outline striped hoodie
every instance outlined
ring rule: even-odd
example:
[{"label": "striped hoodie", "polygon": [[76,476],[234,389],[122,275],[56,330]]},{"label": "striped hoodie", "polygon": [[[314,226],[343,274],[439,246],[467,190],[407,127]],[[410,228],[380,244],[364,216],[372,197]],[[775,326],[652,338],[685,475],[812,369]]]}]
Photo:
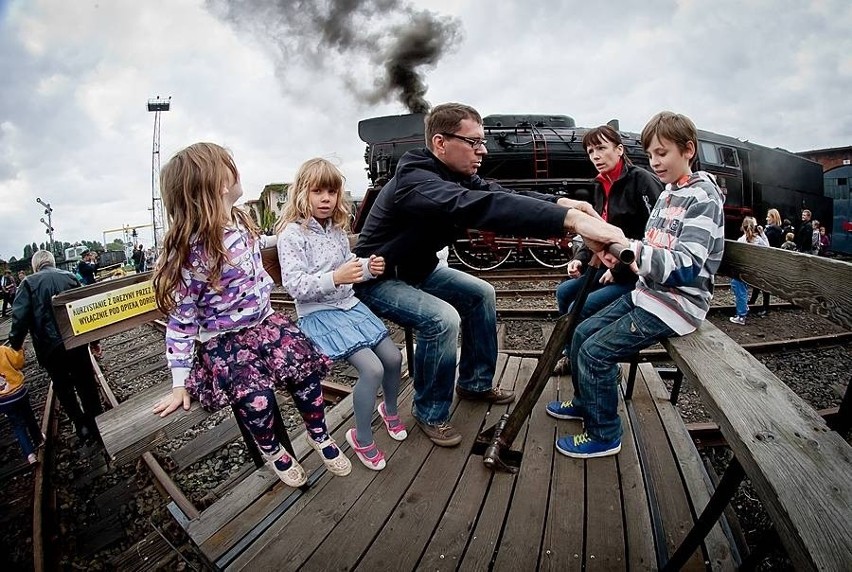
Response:
[{"label": "striped hoodie", "polygon": [[684,183],[667,184],[654,207],[646,226],[645,237],[640,241],[630,241],[639,270],[639,280],[632,294],[633,304],[655,315],[681,336],[694,331],[706,317],[714,287],[714,276],[720,265],[724,247],[724,233],[723,196],[712,174],[700,171],[690,175]]}]

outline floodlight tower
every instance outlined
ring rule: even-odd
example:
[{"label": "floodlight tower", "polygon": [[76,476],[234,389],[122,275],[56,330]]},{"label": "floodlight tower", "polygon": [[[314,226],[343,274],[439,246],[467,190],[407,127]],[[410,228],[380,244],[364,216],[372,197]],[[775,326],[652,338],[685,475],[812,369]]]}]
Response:
[{"label": "floodlight tower", "polygon": [[154,248],[156,254],[158,255],[162,246],[164,231],[164,217],[159,184],[160,158],[160,112],[169,111],[171,96],[163,100],[158,96],[148,100],[147,107],[148,111],[154,113],[154,124],[152,154],[152,220]]}]

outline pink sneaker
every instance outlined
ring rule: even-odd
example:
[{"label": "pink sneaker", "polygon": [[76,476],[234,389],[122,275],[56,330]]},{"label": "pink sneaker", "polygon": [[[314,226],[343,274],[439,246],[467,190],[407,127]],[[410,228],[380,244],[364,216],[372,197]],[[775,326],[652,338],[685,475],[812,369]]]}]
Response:
[{"label": "pink sneaker", "polygon": [[391,416],[387,415],[384,402],[378,404],[377,410],[384,423],[390,437],[398,441],[404,441],[407,437],[407,431],[405,426],[401,421],[398,415]]},{"label": "pink sneaker", "polygon": [[[360,461],[369,469],[377,471],[382,470],[386,465],[385,459],[383,454],[376,446],[375,441],[370,445],[366,447],[360,446],[356,439],[356,429],[352,428],[347,431],[345,436],[347,441],[352,447]],[[376,450],[376,455],[372,457],[368,457],[365,453]]]}]

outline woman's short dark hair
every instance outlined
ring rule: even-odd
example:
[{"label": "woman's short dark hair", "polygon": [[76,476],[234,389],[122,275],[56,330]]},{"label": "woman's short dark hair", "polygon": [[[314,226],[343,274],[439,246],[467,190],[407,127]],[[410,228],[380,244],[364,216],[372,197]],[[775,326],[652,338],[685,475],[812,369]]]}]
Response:
[{"label": "woman's short dark hair", "polygon": [[[612,143],[616,146],[624,144],[619,133],[612,127],[608,125],[602,125],[586,132],[582,141],[583,149],[586,150],[591,146],[607,142]],[[632,162],[628,156],[627,157],[626,148],[622,158],[627,165],[632,165]]]}]

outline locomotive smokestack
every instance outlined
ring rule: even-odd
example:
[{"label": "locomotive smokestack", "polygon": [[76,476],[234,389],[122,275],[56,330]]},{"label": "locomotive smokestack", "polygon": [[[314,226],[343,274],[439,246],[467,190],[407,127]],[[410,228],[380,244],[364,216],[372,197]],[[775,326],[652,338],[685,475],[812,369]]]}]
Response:
[{"label": "locomotive smokestack", "polygon": [[[339,74],[357,98],[372,104],[396,97],[412,113],[429,111],[429,104],[425,98],[427,87],[422,74],[422,67],[434,67],[442,56],[456,45],[461,37],[460,23],[456,18],[442,17],[425,10],[417,10],[402,0],[221,0],[207,0],[207,5],[213,13],[241,32],[249,34],[254,38],[267,38],[273,42],[277,73],[283,76],[293,59],[299,59],[314,68],[326,68],[337,64]],[[360,88],[354,71],[360,63],[365,60],[379,72],[371,89]],[[345,59],[340,61],[331,50]]]}]

